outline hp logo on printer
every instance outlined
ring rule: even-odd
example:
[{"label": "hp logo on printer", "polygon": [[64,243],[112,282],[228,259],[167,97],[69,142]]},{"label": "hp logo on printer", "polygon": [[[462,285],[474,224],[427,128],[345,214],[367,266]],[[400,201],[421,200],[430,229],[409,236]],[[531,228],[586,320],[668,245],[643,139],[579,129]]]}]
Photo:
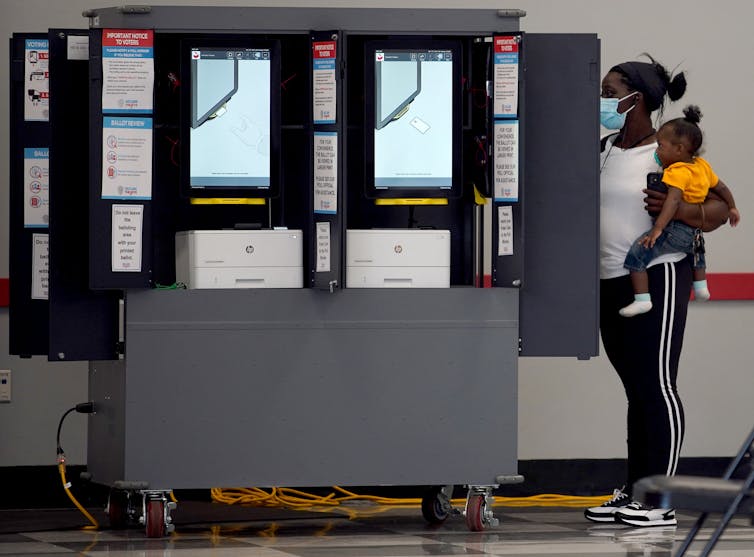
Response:
[{"label": "hp logo on printer", "polygon": [[246,246],[245,250],[247,254],[252,254],[254,251],[254,247],[253,245],[250,245]]},{"label": "hp logo on printer", "polygon": [[396,244],[394,247],[394,251],[397,255],[398,254],[402,253],[403,249],[401,245],[400,244]]}]

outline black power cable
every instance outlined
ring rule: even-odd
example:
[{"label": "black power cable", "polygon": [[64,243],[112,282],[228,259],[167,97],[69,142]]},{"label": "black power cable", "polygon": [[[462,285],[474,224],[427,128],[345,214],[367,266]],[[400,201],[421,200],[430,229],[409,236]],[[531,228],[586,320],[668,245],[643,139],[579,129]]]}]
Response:
[{"label": "black power cable", "polygon": [[57,447],[56,454],[59,456],[64,454],[63,450],[60,443],[60,438],[62,426],[65,419],[70,413],[75,411],[79,413],[94,413],[94,403],[90,401],[84,403],[80,403],[66,411],[61,418],[57,430],[57,437],[56,435]]}]

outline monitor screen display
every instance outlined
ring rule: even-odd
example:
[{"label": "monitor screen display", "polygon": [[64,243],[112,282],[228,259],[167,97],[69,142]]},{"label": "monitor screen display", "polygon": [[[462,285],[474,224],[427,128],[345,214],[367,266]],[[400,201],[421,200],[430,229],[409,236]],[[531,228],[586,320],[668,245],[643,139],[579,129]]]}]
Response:
[{"label": "monitor screen display", "polygon": [[460,132],[460,70],[459,49],[451,44],[402,45],[381,41],[372,43],[366,50],[371,60],[366,66],[372,78],[367,77],[367,121],[374,125],[367,125],[367,159],[371,176],[366,177],[373,187],[372,193],[378,197],[385,193],[390,197],[439,196],[455,196],[459,178],[459,168],[457,164]]},{"label": "monitor screen display", "polygon": [[190,77],[189,98],[185,105],[187,113],[184,119],[184,151],[188,156],[184,170],[190,196],[268,196],[277,178],[276,170],[279,133],[279,62],[274,44],[234,44],[226,40],[226,44],[193,44],[184,49],[183,55],[187,57]]}]

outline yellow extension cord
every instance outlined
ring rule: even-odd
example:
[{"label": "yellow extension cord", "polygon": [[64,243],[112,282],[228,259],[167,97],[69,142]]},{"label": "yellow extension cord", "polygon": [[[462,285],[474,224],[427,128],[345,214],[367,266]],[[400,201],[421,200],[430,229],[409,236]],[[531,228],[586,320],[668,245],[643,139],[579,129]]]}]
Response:
[{"label": "yellow extension cord", "polygon": [[100,524],[91,515],[77,500],[70,491],[71,484],[66,480],[65,469],[65,460],[62,454],[58,460],[58,468],[64,489],[69,498],[84,516],[89,520],[91,524],[83,527],[83,529],[90,530],[97,530]]},{"label": "yellow extension cord", "polygon": [[[391,498],[357,494],[337,486],[332,486],[335,491],[325,496],[320,496],[293,489],[274,487],[267,491],[259,488],[211,488],[212,501],[228,504],[244,504],[263,507],[277,507],[300,508],[322,507],[333,508],[350,501],[368,501],[377,505],[390,506],[421,506],[421,498]],[[580,507],[597,506],[609,500],[611,496],[584,497],[553,494],[541,494],[527,497],[507,497],[495,496],[494,507],[509,506],[513,507],[540,506]],[[455,499],[451,501],[453,505],[465,505],[465,499]]]}]

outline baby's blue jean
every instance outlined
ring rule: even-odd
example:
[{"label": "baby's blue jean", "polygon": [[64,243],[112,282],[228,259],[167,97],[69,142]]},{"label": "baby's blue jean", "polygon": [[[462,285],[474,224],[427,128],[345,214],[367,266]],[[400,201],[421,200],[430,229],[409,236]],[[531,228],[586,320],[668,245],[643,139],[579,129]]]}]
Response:
[{"label": "baby's blue jean", "polygon": [[[641,235],[632,245],[624,261],[624,267],[630,271],[646,271],[647,265],[653,260],[661,255],[680,252],[694,255],[694,237],[696,229],[677,221],[671,221],[660,235],[652,248],[645,248],[639,241],[649,233],[648,231]],[[704,253],[698,253],[694,269],[702,269],[706,268]]]}]

